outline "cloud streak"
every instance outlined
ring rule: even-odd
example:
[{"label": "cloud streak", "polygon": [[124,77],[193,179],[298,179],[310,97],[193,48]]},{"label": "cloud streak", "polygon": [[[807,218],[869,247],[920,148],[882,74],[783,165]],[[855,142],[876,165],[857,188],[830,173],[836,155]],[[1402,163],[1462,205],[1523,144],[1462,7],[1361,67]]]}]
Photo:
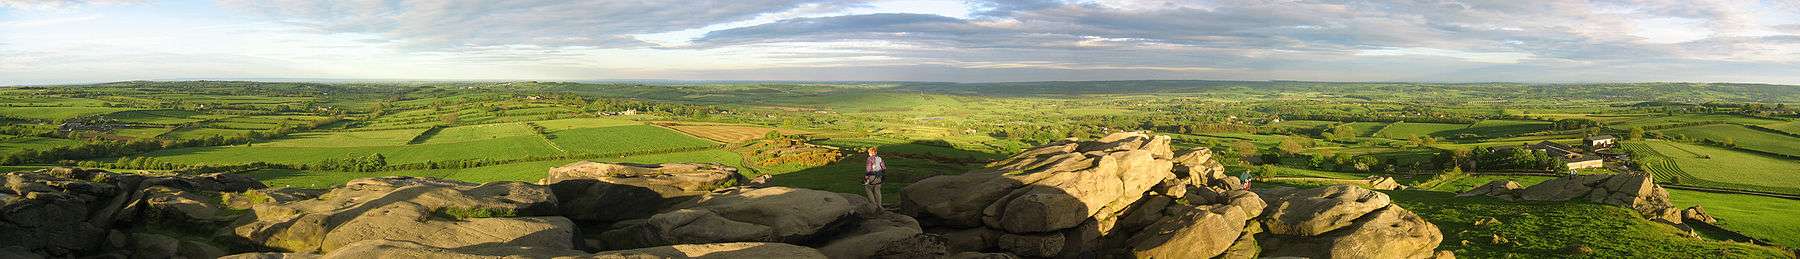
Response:
[{"label": "cloud streak", "polygon": [[[433,66],[419,71],[383,71],[343,76],[445,77],[461,74],[457,69],[494,67],[479,74],[502,77],[493,71],[506,71],[534,79],[578,79],[668,77],[680,79],[854,79],[959,81],[1076,80],[1072,75],[1102,79],[1233,79],[1491,81],[1531,82],[1685,80],[1800,83],[1800,73],[1768,74],[1800,70],[1800,3],[1759,0],[1546,0],[1542,1],[1434,0],[1396,1],[1311,0],[1295,1],[1221,0],[746,0],[639,1],[470,0],[466,1],[363,0],[325,1],[279,0],[220,0],[205,12],[280,25],[296,37],[350,38],[354,41],[328,40],[333,49],[355,49],[375,56],[354,62],[379,68]],[[129,14],[59,14],[45,9],[78,9],[94,1],[38,1],[0,0],[0,11],[50,13],[16,20],[0,16],[0,26],[48,24],[89,19],[128,19]],[[332,53],[251,55],[279,61],[296,57],[345,58]],[[0,33],[0,40],[31,40],[32,35]],[[57,53],[24,45],[17,53]],[[307,64],[334,63],[330,60],[306,60]],[[248,39],[245,44],[279,46]],[[152,25],[149,30],[180,30]],[[320,71],[369,70],[333,68]]]}]

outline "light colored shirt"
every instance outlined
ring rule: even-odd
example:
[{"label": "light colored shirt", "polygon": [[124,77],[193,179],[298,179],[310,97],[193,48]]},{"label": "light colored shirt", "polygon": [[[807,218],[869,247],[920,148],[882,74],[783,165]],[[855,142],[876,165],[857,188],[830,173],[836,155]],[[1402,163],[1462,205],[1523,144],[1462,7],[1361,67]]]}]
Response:
[{"label": "light colored shirt", "polygon": [[865,172],[870,172],[885,171],[886,168],[884,160],[878,156],[868,156],[865,168]]}]

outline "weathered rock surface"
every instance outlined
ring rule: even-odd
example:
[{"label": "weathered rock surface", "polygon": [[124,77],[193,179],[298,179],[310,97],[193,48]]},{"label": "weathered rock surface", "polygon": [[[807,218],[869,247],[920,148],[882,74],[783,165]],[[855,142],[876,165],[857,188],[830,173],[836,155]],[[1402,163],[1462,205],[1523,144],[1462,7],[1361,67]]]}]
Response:
[{"label": "weathered rock surface", "polygon": [[261,183],[242,175],[218,174],[153,176],[114,173],[101,170],[66,168],[52,168],[35,171],[4,173],[5,188],[0,190],[0,244],[35,254],[56,257],[102,254],[107,251],[141,248],[163,248],[164,243],[155,243],[156,247],[134,247],[125,234],[109,235],[109,229],[125,227],[124,222],[135,224],[180,224],[186,227],[208,227],[236,216],[232,212],[225,210],[218,197],[220,192],[235,192],[264,187]]},{"label": "weathered rock surface", "polygon": [[658,189],[666,188],[686,192],[705,192],[735,185],[743,177],[737,173],[735,168],[712,164],[685,164],[681,163],[661,164],[639,164],[601,163],[586,161],[581,161],[550,169],[547,177],[541,180],[540,184],[552,184],[567,180],[589,179],[612,183],[639,186]]},{"label": "weathered rock surface", "polygon": [[1681,213],[1683,221],[1681,222],[1701,222],[1709,224],[1714,224],[1718,220],[1706,213],[1703,207],[1696,205],[1682,210]]},{"label": "weathered rock surface", "polygon": [[765,243],[744,242],[736,243],[692,244],[655,247],[627,250],[601,252],[585,257],[569,257],[571,258],[618,259],[633,258],[719,258],[724,259],[747,258],[793,258],[797,259],[828,258],[816,250],[808,247],[781,243]]},{"label": "weathered rock surface", "polygon": [[1264,256],[1278,257],[1287,256],[1318,258],[1426,258],[1435,255],[1435,249],[1442,240],[1442,235],[1436,226],[1399,206],[1391,204],[1385,194],[1347,185],[1340,185],[1323,188],[1303,190],[1277,198],[1263,221],[1271,238],[1265,242]]},{"label": "weathered rock surface", "polygon": [[[359,241],[380,239],[415,242],[442,247],[454,247],[493,242],[536,247],[573,248],[573,223],[562,217],[532,217],[554,215],[556,200],[547,187],[517,182],[498,182],[480,184],[425,178],[399,177],[356,179],[315,199],[256,206],[253,213],[242,217],[221,233],[223,238],[248,245],[289,252],[328,252]],[[457,213],[482,213],[521,217],[517,218],[497,218],[455,219]]]},{"label": "weathered rock surface", "polygon": [[720,191],[671,207],[668,212],[660,213],[645,220],[622,222],[612,230],[607,231],[602,235],[609,248],[616,249],[682,244],[733,242],[774,242],[809,243],[860,220],[877,214],[866,200],[859,196],[814,190],[783,187],[743,188]]},{"label": "weathered rock surface", "polygon": [[1481,186],[1457,194],[1456,197],[1464,197],[1483,196],[1499,198],[1510,201],[1519,199],[1519,192],[1522,188],[1517,182],[1502,180],[1495,180]]},{"label": "weathered rock surface", "polygon": [[1579,175],[1556,178],[1518,191],[1519,199],[1533,201],[1565,201],[1581,199],[1591,202],[1623,206],[1637,211],[1649,219],[1678,224],[1682,223],[1680,212],[1669,200],[1667,191],[1654,183],[1649,175],[1637,174],[1614,174],[1610,175]]},{"label": "weathered rock surface", "polygon": [[1315,236],[1350,225],[1360,217],[1373,211],[1384,208],[1391,205],[1387,195],[1382,193],[1347,185],[1338,185],[1322,188],[1305,190],[1280,198],[1280,202],[1270,209],[1270,216],[1266,223],[1268,233],[1282,235]]},{"label": "weathered rock surface", "polygon": [[1199,256],[1209,257],[1222,254],[1238,240],[1250,217],[1242,207],[1226,205],[1200,209],[1189,210],[1181,215],[1164,218],[1140,232],[1130,242],[1133,256],[1139,258],[1183,258]]},{"label": "weathered rock surface", "polygon": [[621,164],[581,161],[551,169],[541,183],[549,185],[559,198],[558,213],[575,220],[610,222],[644,218],[656,213],[658,209],[722,188],[733,186],[741,182],[743,177],[733,168],[709,164]]}]

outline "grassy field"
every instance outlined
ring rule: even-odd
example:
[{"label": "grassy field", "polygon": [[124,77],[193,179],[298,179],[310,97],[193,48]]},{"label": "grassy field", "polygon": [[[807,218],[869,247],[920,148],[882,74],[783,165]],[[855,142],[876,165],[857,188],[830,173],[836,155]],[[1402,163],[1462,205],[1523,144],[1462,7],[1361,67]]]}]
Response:
[{"label": "grassy field", "polygon": [[1437,132],[1442,136],[1456,136],[1466,134],[1487,138],[1502,137],[1547,130],[1551,129],[1551,123],[1540,121],[1500,120],[1482,120],[1464,129],[1460,129],[1447,131]]},{"label": "grassy field", "polygon": [[210,128],[186,128],[172,131],[164,136],[177,139],[193,139],[208,138],[214,136],[226,137],[243,135],[252,132],[248,130],[224,129]]},{"label": "grassy field", "polygon": [[1790,122],[1778,123],[1773,124],[1761,125],[1766,128],[1784,132],[1791,134],[1800,134],[1800,121],[1794,121]]},{"label": "grassy field", "polygon": [[711,142],[657,126],[645,125],[630,125],[596,128],[581,128],[550,132],[556,137],[551,141],[572,154],[603,154],[620,152],[677,148],[689,148],[713,145]]},{"label": "grassy field", "polygon": [[1459,178],[1430,188],[1430,190],[1437,191],[1451,192],[1453,193],[1466,191],[1493,181],[1500,180],[1513,181],[1519,183],[1521,187],[1527,187],[1555,178],[1546,176],[1519,176],[1497,175],[1474,175]]},{"label": "grassy field", "polygon": [[521,136],[535,136],[536,134],[528,126],[523,123],[498,123],[494,124],[487,124],[453,127],[445,128],[425,140],[422,144],[428,144],[451,143],[482,140],[488,140],[508,137]]},{"label": "grassy field", "polygon": [[643,123],[631,120],[608,118],[574,118],[570,119],[545,120],[532,122],[538,125],[544,127],[549,131],[555,131],[580,128],[595,128],[616,126],[635,125]]},{"label": "grassy field", "polygon": [[782,134],[802,134],[807,132],[787,129],[780,129],[767,127],[747,125],[702,125],[680,124],[673,124],[666,127],[699,137],[725,143],[736,143],[763,137],[767,132],[776,131]]},{"label": "grassy field", "polygon": [[1610,124],[1606,127],[1618,130],[1627,130],[1633,127],[1647,127],[1663,125],[1703,122],[1711,122],[1731,124],[1750,125],[1761,125],[1777,123],[1782,123],[1782,121],[1726,114],[1685,114],[1672,116],[1662,115],[1652,115],[1635,118],[1622,123]]},{"label": "grassy field", "polygon": [[1800,201],[1794,200],[1750,195],[1713,193],[1697,191],[1669,190],[1670,197],[1677,206],[1684,208],[1700,204],[1709,214],[1719,218],[1721,227],[1788,247],[1800,247],[1800,225],[1795,222],[1794,215],[1800,215]]},{"label": "grassy field", "polygon": [[[516,163],[472,168],[456,169],[390,171],[367,173],[279,170],[261,170],[244,173],[269,185],[277,187],[286,186],[314,188],[320,188],[338,185],[353,179],[383,176],[404,176],[435,177],[473,182],[518,181],[534,182],[544,177],[548,169],[580,160],[553,160],[547,161]],[[734,165],[742,161],[736,153],[719,150],[705,150],[700,151],[595,159],[591,161],[645,163],[672,163],[676,162],[695,163],[714,163]]]},{"label": "grassy field", "polygon": [[170,125],[197,122],[205,120],[209,118],[202,113],[192,111],[172,110],[141,110],[139,111],[131,111],[119,112],[106,115],[105,117],[121,121],[133,123],[157,124]]},{"label": "grassy field", "polygon": [[331,158],[361,157],[379,153],[385,156],[389,164],[397,164],[436,161],[482,159],[510,159],[514,158],[554,156],[563,154],[550,146],[538,136],[515,136],[495,139],[455,143],[390,146],[293,147],[285,147],[262,145],[188,148],[158,151],[147,154],[162,161],[184,164],[239,164],[259,161],[281,163],[312,163]]},{"label": "grassy field", "polygon": [[[1683,236],[1674,226],[1642,220],[1635,211],[1615,206],[1578,202],[1511,202],[1485,197],[1460,198],[1449,192],[1412,190],[1387,192],[1396,204],[1413,211],[1439,227],[1446,237],[1437,249],[1453,251],[1460,258],[1554,258],[1569,257],[1563,250],[1571,245],[1583,245],[1593,249],[1594,253],[1586,256],[1598,258],[1790,258],[1791,253],[1776,248],[1733,242],[1699,240]],[[1474,222],[1486,218],[1498,219],[1501,223],[1493,226],[1474,226]],[[1490,239],[1496,235],[1509,239],[1510,243],[1494,244]]]},{"label": "grassy field", "polygon": [[398,130],[359,131],[327,132],[309,132],[294,134],[282,139],[265,143],[254,144],[257,146],[278,147],[349,147],[372,146],[394,146],[405,145],[416,136],[426,129],[400,129]]},{"label": "grassy field", "polygon": [[1713,147],[1668,141],[1627,141],[1623,147],[1634,152],[1643,166],[1660,180],[1667,181],[1678,178],[1681,184],[1688,185],[1754,190],[1795,194],[1800,193],[1800,162],[1761,155]]},{"label": "grassy field", "polygon": [[4,117],[24,119],[49,120],[58,121],[77,117],[106,114],[117,112],[137,110],[133,108],[101,107],[0,107],[0,117]]},{"label": "grassy field", "polygon": [[56,147],[80,145],[81,141],[55,138],[47,138],[32,136],[24,136],[0,135],[0,153],[4,153],[28,149],[35,150],[43,150]]},{"label": "grassy field", "polygon": [[1371,136],[1388,124],[1384,122],[1354,122],[1346,124],[1357,130],[1356,131],[1358,136],[1366,137]]},{"label": "grassy field", "polygon": [[1711,139],[1715,141],[1724,141],[1728,139],[1735,143],[1741,148],[1765,152],[1795,156],[1800,156],[1800,138],[1753,129],[1745,126],[1726,124],[1709,125],[1679,128],[1661,131],[1665,134],[1677,134],[1684,135],[1691,139]]},{"label": "grassy field", "polygon": [[1471,125],[1464,124],[1422,123],[1396,122],[1384,128],[1375,134],[1376,137],[1390,138],[1395,139],[1406,139],[1413,136],[1425,137],[1429,136],[1436,137],[1446,137],[1438,133],[1467,128]]}]

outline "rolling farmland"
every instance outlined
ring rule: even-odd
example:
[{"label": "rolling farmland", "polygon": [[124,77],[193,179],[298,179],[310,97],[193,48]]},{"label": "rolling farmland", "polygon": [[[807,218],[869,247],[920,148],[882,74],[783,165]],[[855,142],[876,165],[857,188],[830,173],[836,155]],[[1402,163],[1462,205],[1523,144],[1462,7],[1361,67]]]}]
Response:
[{"label": "rolling farmland", "polygon": [[1676,181],[1685,185],[1751,190],[1793,194],[1800,194],[1800,171],[1800,162],[1714,147],[1655,140],[1651,141],[1632,141],[1623,144],[1623,148],[1631,151],[1645,168],[1662,181]]}]

